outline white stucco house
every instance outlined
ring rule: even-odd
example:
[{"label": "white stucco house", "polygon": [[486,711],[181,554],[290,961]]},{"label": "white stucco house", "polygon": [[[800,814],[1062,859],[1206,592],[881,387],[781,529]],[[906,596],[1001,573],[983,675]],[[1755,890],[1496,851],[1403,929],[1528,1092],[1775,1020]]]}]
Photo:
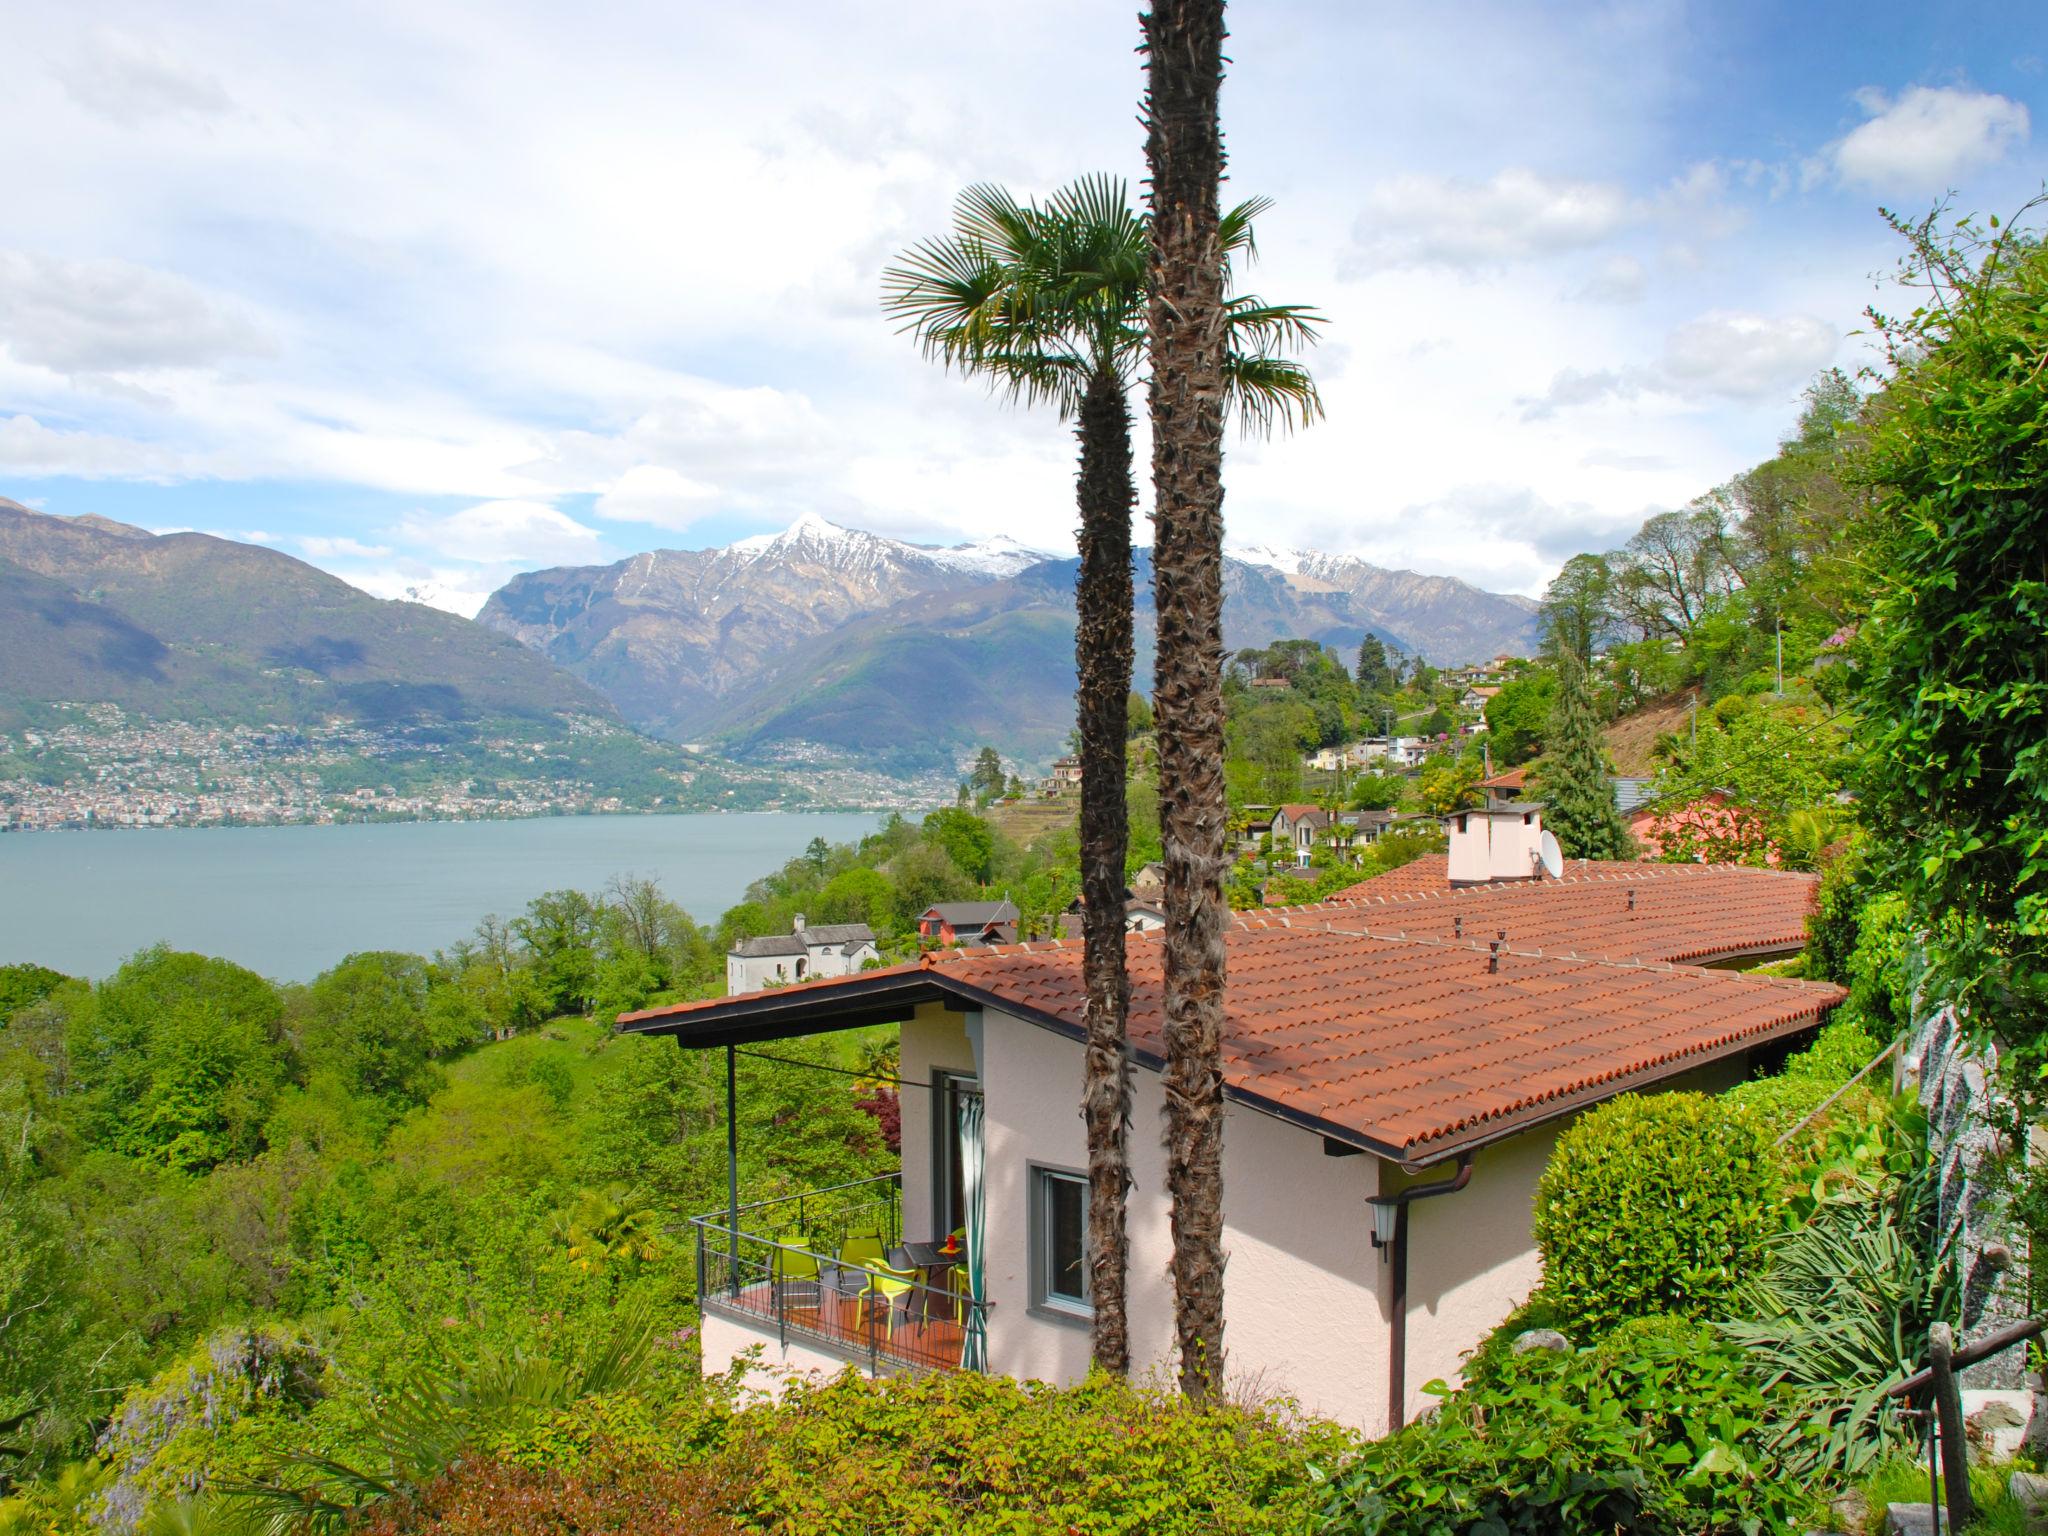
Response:
[{"label": "white stucco house", "polygon": [[866,923],[809,925],[801,913],[794,917],[791,934],[761,936],[740,941],[727,955],[727,994],[734,995],[758,991],[771,986],[856,973],[879,955],[875,934]]},{"label": "white stucco house", "polygon": [[[1453,886],[1457,846],[1484,818],[1470,818],[1451,847],[1316,907],[1241,914],[1230,932],[1225,1050],[1226,1374],[1372,1433],[1406,1420],[1539,1279],[1530,1221],[1535,1185],[1560,1128],[1591,1106],[1624,1091],[1732,1084],[1759,1050],[1781,1049],[1840,1000],[1839,988],[1718,968],[1801,948],[1814,881],[1787,872],[1671,865],[1568,865],[1563,879],[1514,876]],[[900,1024],[902,1171],[849,1207],[847,1190],[728,1207],[696,1221],[704,1370],[721,1371],[752,1349],[765,1372],[983,1369],[1054,1382],[1075,1382],[1088,1369],[1091,1307],[1085,1259],[1087,1152],[1080,1113],[1084,996],[1079,942],[1054,941],[928,953],[917,962],[796,988],[625,1015],[623,1028],[671,1036],[685,1049],[737,1048],[782,1037],[885,1023]],[[1172,1366],[1169,1211],[1160,1138],[1163,1055],[1159,935],[1128,937],[1134,1079],[1128,1316],[1135,1367]],[[883,1303],[861,1300],[861,1272],[834,1261],[866,1232],[917,1281]]]}]

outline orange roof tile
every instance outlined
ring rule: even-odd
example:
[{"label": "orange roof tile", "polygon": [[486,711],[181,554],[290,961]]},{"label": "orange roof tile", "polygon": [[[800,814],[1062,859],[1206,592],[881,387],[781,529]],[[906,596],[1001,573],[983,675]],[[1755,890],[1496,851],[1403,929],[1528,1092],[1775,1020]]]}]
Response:
[{"label": "orange roof tile", "polygon": [[[1408,910],[1391,906],[1378,913],[1304,908],[1284,920],[1257,917],[1229,929],[1225,1078],[1232,1098],[1414,1166],[1431,1162],[1812,1024],[1844,994],[1830,985],[1532,950],[1511,940],[1492,971],[1489,945],[1392,932]],[[775,992],[646,1011],[621,1022],[726,1044],[747,1028],[795,1033],[831,1025],[832,1014],[867,1020],[932,996],[1001,1009],[1078,1039],[1083,1032],[1082,945],[1053,941],[931,954],[915,964]],[[1164,1055],[1159,936],[1135,933],[1127,938],[1132,987],[1129,1034],[1138,1060],[1156,1069]]]},{"label": "orange roof tile", "polygon": [[1322,914],[1355,913],[1354,923],[1433,938],[1489,940],[1505,929],[1516,948],[1567,948],[1577,954],[1668,963],[1705,963],[1803,948],[1818,881],[1810,874],[1735,866],[1572,861],[1558,880],[1518,880],[1453,888],[1444,874],[1444,855],[1432,855],[1338,893],[1323,905],[1248,919],[1314,925]]}]

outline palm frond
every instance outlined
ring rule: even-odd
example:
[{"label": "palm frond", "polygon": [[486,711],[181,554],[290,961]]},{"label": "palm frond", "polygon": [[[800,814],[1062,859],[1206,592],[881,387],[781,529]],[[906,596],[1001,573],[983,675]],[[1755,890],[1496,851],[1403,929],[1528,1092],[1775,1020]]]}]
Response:
[{"label": "palm frond", "polygon": [[1277,425],[1292,431],[1324,416],[1320,394],[1312,376],[1300,364],[1281,358],[1232,350],[1225,355],[1224,376],[1229,405],[1237,413],[1243,432],[1269,436]]},{"label": "palm frond", "polygon": [[1238,203],[1220,216],[1218,229],[1219,243],[1226,259],[1226,272],[1230,257],[1242,253],[1248,261],[1256,261],[1257,253],[1254,229],[1256,220],[1272,209],[1276,203],[1269,197],[1257,196]]},{"label": "palm frond", "polygon": [[1244,350],[1289,349],[1316,345],[1320,339],[1320,330],[1327,322],[1323,315],[1307,305],[1269,305],[1255,295],[1241,295],[1225,301],[1225,322],[1233,345]]}]

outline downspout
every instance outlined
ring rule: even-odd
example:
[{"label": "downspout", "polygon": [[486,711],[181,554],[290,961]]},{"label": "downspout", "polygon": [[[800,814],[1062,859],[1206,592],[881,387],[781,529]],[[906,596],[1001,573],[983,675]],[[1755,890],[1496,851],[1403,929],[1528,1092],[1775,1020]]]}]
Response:
[{"label": "downspout", "polygon": [[[1459,1192],[1470,1182],[1474,1153],[1461,1154],[1456,1173],[1449,1179],[1370,1198],[1369,1203],[1376,1207],[1373,1245],[1382,1249],[1383,1260],[1391,1251],[1392,1291],[1390,1314],[1389,1391],[1388,1434],[1405,1424],[1405,1389],[1409,1207],[1414,1201]],[[1392,1230],[1390,1239],[1381,1237],[1382,1212],[1391,1212]]]}]

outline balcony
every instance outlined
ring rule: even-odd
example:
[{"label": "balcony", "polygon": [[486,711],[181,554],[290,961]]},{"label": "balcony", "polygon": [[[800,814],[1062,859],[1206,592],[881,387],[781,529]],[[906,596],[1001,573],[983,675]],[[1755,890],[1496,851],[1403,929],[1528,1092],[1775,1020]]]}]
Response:
[{"label": "balcony", "polygon": [[863,1367],[872,1375],[972,1368],[984,1355],[990,1304],[965,1294],[965,1251],[948,1255],[937,1242],[904,1242],[899,1175],[890,1175],[710,1213],[690,1220],[697,1265],[697,1289],[701,1310],[749,1325],[783,1344],[808,1344]]}]

